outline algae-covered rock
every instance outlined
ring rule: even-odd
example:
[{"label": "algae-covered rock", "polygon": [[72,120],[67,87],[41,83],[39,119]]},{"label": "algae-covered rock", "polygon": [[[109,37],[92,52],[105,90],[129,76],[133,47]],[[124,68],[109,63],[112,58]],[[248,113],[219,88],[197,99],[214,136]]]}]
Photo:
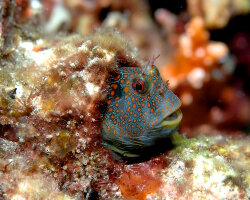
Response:
[{"label": "algae-covered rock", "polygon": [[147,199],[160,199],[163,197],[166,199],[249,199],[250,195],[249,190],[250,160],[249,156],[250,148],[250,142],[249,138],[233,138],[225,136],[217,136],[213,137],[201,136],[191,139],[186,139],[176,134],[173,139],[177,146],[174,150],[173,149],[165,159],[170,160],[170,164],[164,169],[161,172],[163,183],[162,187],[157,195],[150,195]]}]

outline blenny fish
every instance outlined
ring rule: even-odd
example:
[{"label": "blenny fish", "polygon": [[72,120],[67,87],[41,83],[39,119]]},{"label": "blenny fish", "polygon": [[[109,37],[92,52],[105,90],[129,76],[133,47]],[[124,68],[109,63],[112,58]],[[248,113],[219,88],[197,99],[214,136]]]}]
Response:
[{"label": "blenny fish", "polygon": [[151,152],[146,150],[157,148],[158,141],[162,141],[177,131],[179,125],[182,118],[182,114],[180,110],[181,102],[177,96],[168,88],[167,82],[163,81],[157,68],[153,63],[155,59],[152,59],[148,65],[140,68],[138,67],[123,67],[119,68],[119,73],[112,81],[107,103],[107,109],[102,124],[102,128],[103,144],[108,147],[116,158],[134,158],[142,156]]}]

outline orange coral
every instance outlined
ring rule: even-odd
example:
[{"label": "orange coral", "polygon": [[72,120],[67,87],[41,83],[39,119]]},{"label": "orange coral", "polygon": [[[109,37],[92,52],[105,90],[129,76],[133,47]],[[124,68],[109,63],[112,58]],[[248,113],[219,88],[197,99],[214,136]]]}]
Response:
[{"label": "orange coral", "polygon": [[[208,114],[213,106],[220,106],[226,102],[218,102],[218,97],[225,86],[227,80],[234,68],[234,61],[228,56],[228,48],[225,43],[212,41],[211,42],[209,33],[205,26],[203,19],[199,17],[195,17],[186,25],[184,33],[179,37],[177,49],[172,58],[172,62],[167,67],[161,68],[161,73],[162,77],[169,81],[171,89],[178,95],[182,102],[182,111],[184,116],[182,121],[181,130],[184,130],[184,127],[189,127],[196,126],[199,124],[211,122],[211,118],[214,118],[214,113],[218,116],[218,112],[214,112],[213,114],[209,115]],[[194,119],[193,115],[200,116]],[[217,119],[212,121],[212,123],[219,120]],[[216,90],[214,89],[216,84]]]},{"label": "orange coral", "polygon": [[[178,49],[174,57],[171,65],[166,67],[162,69],[162,76],[166,79],[170,79],[170,83],[172,83],[172,86],[175,87],[187,80],[195,88],[200,88],[201,84],[200,83],[207,81],[209,77],[205,74],[211,72],[217,65],[219,61],[223,56],[227,55],[228,51],[227,47],[224,43],[218,42],[213,42],[209,41],[209,34],[205,27],[204,22],[200,17],[196,17],[187,24],[186,31],[179,39]],[[195,74],[201,74],[202,71],[202,80],[198,77],[199,80],[196,81],[194,77],[190,82],[187,77]],[[198,69],[198,71],[194,70]]]}]

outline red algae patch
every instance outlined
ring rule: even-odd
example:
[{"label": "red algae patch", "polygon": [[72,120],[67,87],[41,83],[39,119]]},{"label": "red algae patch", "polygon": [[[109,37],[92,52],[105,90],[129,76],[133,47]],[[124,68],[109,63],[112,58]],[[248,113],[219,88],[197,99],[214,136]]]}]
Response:
[{"label": "red algae patch", "polygon": [[117,181],[117,183],[120,187],[122,194],[125,198],[132,199],[136,199],[141,200],[145,199],[147,195],[156,192],[159,188],[161,184],[161,181],[146,172],[141,172],[137,174],[130,171],[128,171],[123,174],[121,178]]},{"label": "red algae patch", "polygon": [[116,183],[120,188],[122,195],[124,199],[131,199],[142,200],[146,199],[147,195],[157,192],[160,187],[162,183],[162,181],[159,173],[160,171],[161,166],[157,165],[155,165],[151,166],[151,162],[147,163],[136,164],[132,166],[126,166],[121,177],[116,181]]}]

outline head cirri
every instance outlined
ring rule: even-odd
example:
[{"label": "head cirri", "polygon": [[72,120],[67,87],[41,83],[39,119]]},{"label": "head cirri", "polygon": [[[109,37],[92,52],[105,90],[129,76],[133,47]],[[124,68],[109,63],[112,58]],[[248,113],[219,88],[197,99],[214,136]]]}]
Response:
[{"label": "head cirri", "polygon": [[168,88],[168,84],[163,81],[156,66],[154,66],[152,61],[149,65],[141,68],[133,67],[121,67],[118,75],[113,80],[110,86],[110,91],[107,103],[107,109],[102,124],[102,129],[103,143],[111,150],[113,154],[119,157],[141,157],[145,149],[152,148],[156,143],[158,141],[168,137],[177,131],[182,115],[179,109],[181,105],[179,98]]}]

